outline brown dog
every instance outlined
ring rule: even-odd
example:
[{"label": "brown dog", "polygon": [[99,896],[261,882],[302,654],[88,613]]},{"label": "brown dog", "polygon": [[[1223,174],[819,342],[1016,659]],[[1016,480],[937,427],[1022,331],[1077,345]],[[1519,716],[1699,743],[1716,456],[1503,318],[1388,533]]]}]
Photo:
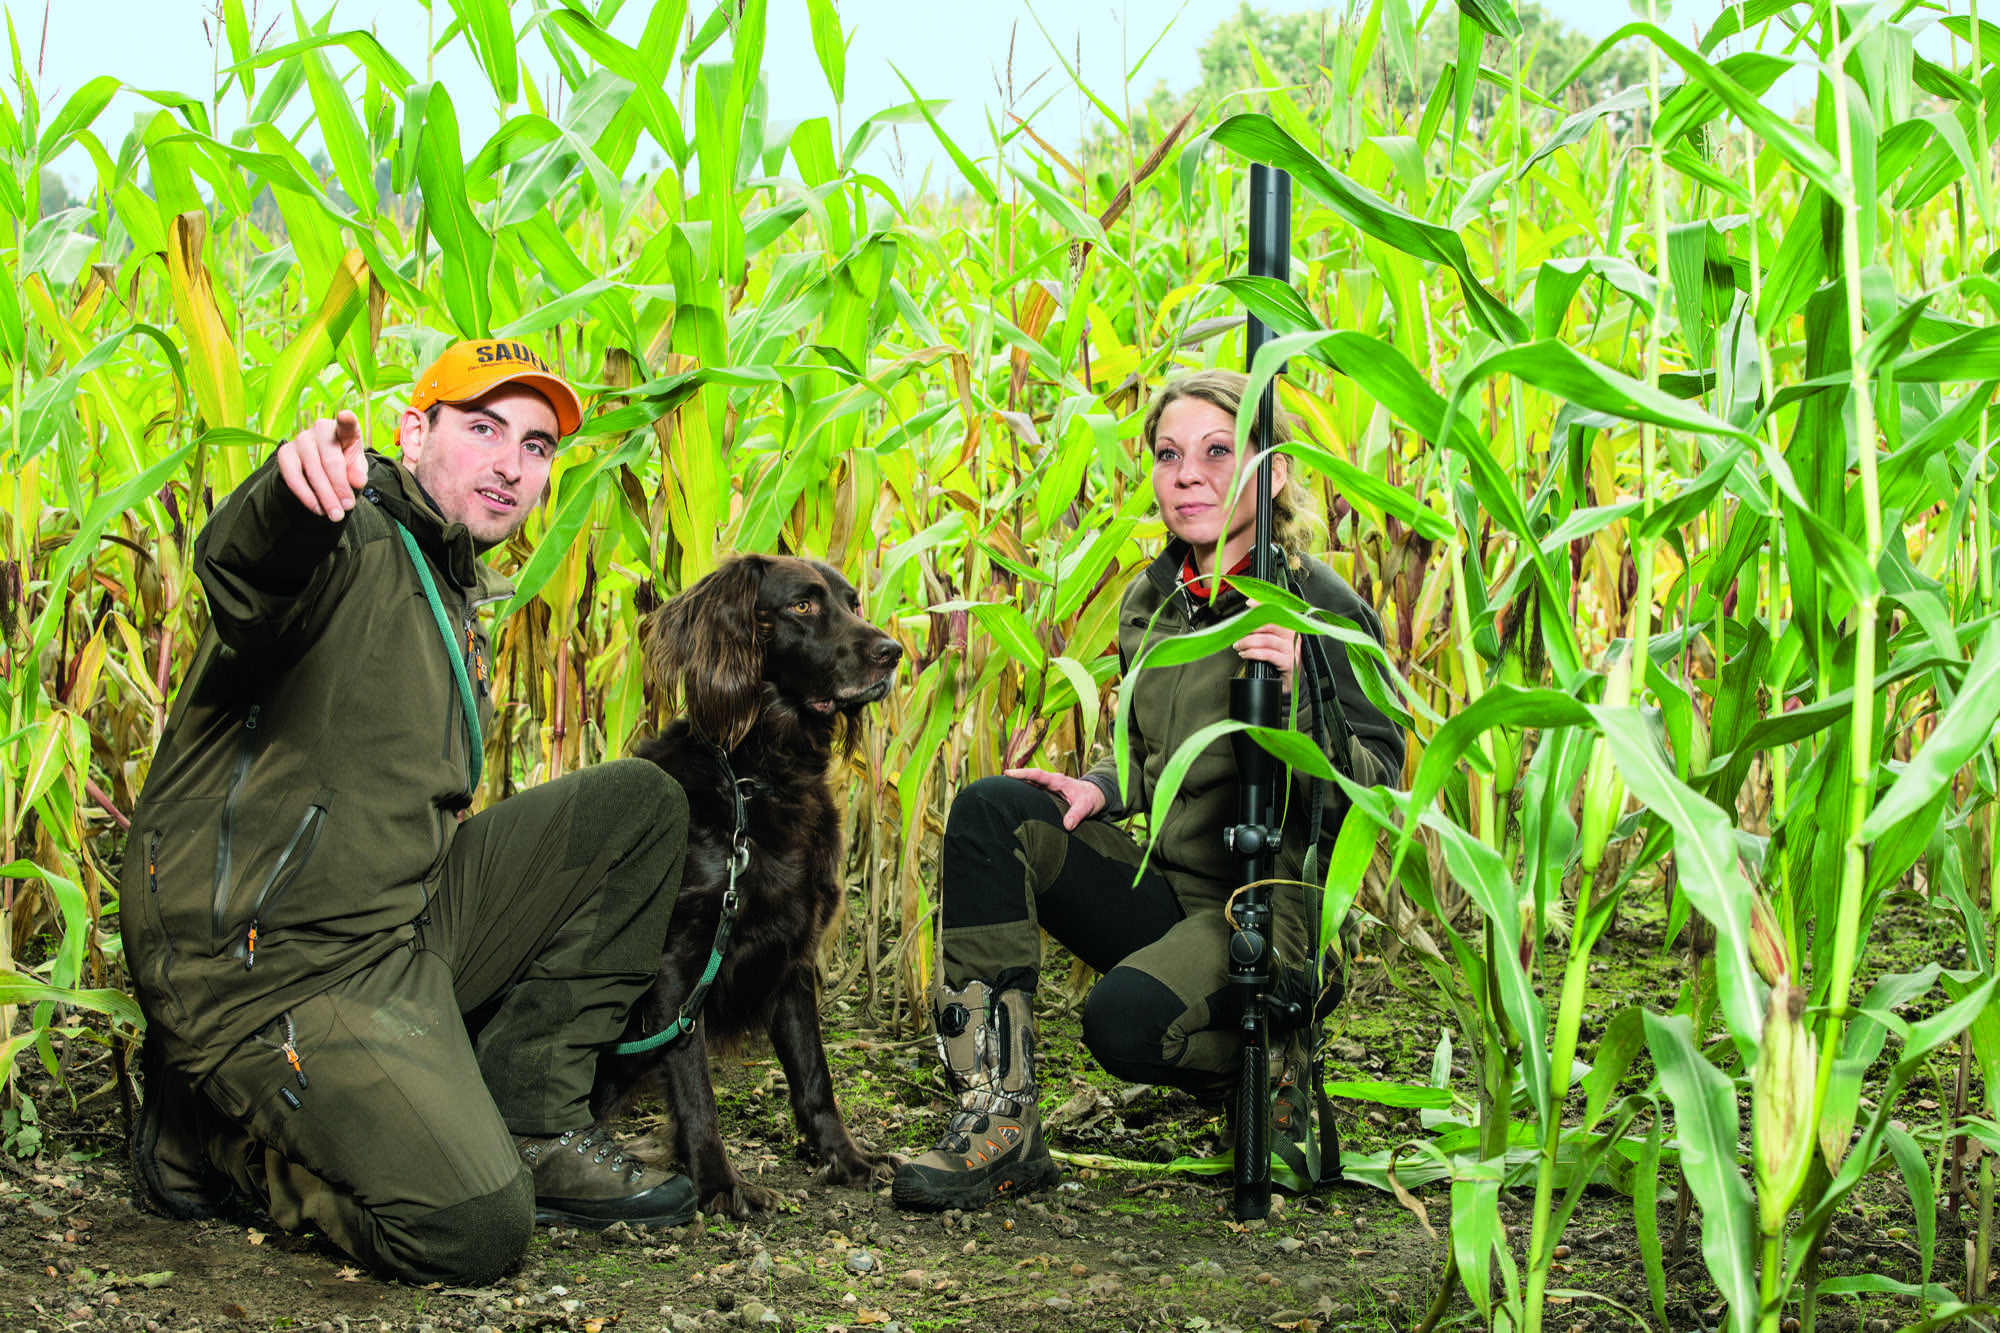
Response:
[{"label": "brown dog", "polygon": [[767,1031],[785,1073],[797,1127],[823,1163],[814,1182],[856,1187],[887,1179],[901,1158],[857,1146],[837,1110],[818,1020],[817,945],[841,901],[842,831],[825,777],[837,740],[846,741],[861,709],[886,695],[903,652],[897,642],[858,615],[858,594],[836,569],[823,563],[787,557],[747,556],[734,559],[661,608],[652,625],[649,661],[659,680],[685,703],[683,716],[634,751],[676,777],[689,797],[691,834],[658,982],[634,1013],[630,1036],[657,1033],[671,1024],[708,964],[729,879],[740,791],[748,856],[734,883],[740,904],[721,964],[692,1030],[649,1053],[602,1056],[592,1109],[608,1119],[648,1084],[662,1088],[675,1120],[678,1153],[704,1211],[743,1218],[776,1205],[775,1193],[750,1183],[729,1161],[721,1141],[708,1055],[710,1041],[730,1042],[759,1027]]}]

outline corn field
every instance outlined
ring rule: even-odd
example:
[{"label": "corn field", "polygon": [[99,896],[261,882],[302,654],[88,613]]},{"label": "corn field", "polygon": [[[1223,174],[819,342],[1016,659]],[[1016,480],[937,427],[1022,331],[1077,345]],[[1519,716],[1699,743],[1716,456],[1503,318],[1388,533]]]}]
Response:
[{"label": "corn field", "polygon": [[[1646,51],[1651,77],[1589,106],[1572,85],[1526,87],[1521,23],[1508,0],[1356,0],[1334,30],[1320,84],[1266,89],[1171,125],[1125,119],[1126,88],[1085,88],[1115,146],[1074,163],[1014,116],[977,144],[946,138],[936,88],[874,113],[775,123],[760,69],[767,24],[808,24],[833,101],[844,102],[846,34],[835,0],[656,1],[635,44],[611,35],[616,4],[453,0],[445,42],[469,45],[486,83],[448,88],[336,16],[275,40],[222,0],[214,86],[150,99],[122,140],[105,122],[113,75],[45,101],[16,42],[0,118],[5,424],[0,430],[1,1057],[56,1063],[60,1039],[130,1042],[143,1021],[124,988],[114,921],[121,834],[206,615],[187,556],[213,504],[302,423],[350,405],[384,442],[412,374],[454,337],[528,337],[594,405],[539,514],[494,560],[519,588],[496,618],[498,713],[483,801],[616,754],[664,717],[640,666],[644,613],[736,550],[819,553],[845,570],[911,663],[841,768],[854,894],[827,980],[890,1024],[920,1023],[930,964],[935,842],[952,792],[1009,764],[1082,764],[1118,730],[1117,594],[1162,540],[1136,432],[1152,389],[1182,368],[1241,365],[1246,308],[1282,334],[1255,367],[1304,429],[1292,448],[1327,504],[1326,557],[1385,615],[1388,648],[1277,599],[1254,611],[1385,663],[1413,740],[1405,790],[1359,789],[1329,871],[1328,917],[1357,902],[1433,982],[1481,1088],[1469,1113],[1443,1088],[1397,1090],[1432,1127],[1399,1153],[1404,1172],[1449,1181],[1455,1282],[1493,1327],[1541,1328],[1556,1236],[1593,1180],[1630,1195],[1656,1319],[1666,1325],[1657,1193],[1676,1168],[1700,1207],[1702,1253],[1736,1330],[1813,1322],[1820,1237],[1869,1172],[1903,1179],[1925,1235],[1920,1281],[1844,1277],[1838,1290],[1917,1296],[1926,1326],[1988,1317],[1989,1223],[1958,1292],[1928,1280],[1940,1192],[1965,1189],[1992,1218],[1993,1156],[1962,1172],[1968,1141],[2000,1151],[2000,899],[1994,896],[2000,601],[1995,585],[2000,297],[1993,132],[2000,95],[2000,29],[1973,6],[1745,0],[1690,46],[1648,14],[1612,36]],[[1671,932],[1713,931],[1712,969],[1670,1015],[1629,1007],[1581,1039],[1591,947],[1637,884],[1671,889]],[[1966,964],[1856,982],[1878,905],[1913,882],[1962,930]],[[1253,161],[1293,173],[1293,283],[1244,277],[1243,182]],[[965,181],[953,194],[901,195],[858,164],[889,128],[934,139]],[[1890,1123],[1897,1092],[1932,1057],[1958,1060],[1964,1114],[1921,1131]],[[1414,34],[1430,18],[1457,31],[1457,59],[1433,86],[1415,87]],[[44,168],[80,148],[93,167],[77,207],[43,208]],[[1533,1192],[1526,1264],[1511,1257],[1495,1208],[1501,1189]],[[469,142],[457,107],[496,106],[498,130]],[[1796,114],[1764,96],[1785,74],[1809,89]],[[527,53],[558,71],[553,94],[522,73]],[[300,150],[302,118],[325,151],[323,171]]]}]

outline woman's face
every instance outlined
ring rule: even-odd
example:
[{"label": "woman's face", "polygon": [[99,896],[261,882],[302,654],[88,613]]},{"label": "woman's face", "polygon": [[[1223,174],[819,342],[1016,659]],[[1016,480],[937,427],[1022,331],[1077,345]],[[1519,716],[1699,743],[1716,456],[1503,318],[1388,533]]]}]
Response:
[{"label": "woman's face", "polygon": [[[1226,571],[1254,539],[1256,489],[1248,480],[1233,507],[1228,507],[1229,492],[1239,463],[1235,440],[1236,419],[1228,412],[1203,398],[1181,397],[1169,404],[1160,415],[1153,445],[1152,483],[1157,502],[1169,532],[1202,550],[1223,542]],[[1282,455],[1273,460],[1272,485],[1274,493],[1282,488],[1288,475],[1288,460]]]}]

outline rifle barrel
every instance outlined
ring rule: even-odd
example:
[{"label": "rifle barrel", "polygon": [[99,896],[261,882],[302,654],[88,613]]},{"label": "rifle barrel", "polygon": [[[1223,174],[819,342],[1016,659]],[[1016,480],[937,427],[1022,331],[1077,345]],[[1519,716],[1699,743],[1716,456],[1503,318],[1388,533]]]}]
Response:
[{"label": "rifle barrel", "polygon": [[[1284,771],[1273,755],[1241,732],[1231,737],[1241,795],[1240,823],[1230,830],[1231,846],[1243,854],[1246,889],[1236,902],[1236,925],[1229,943],[1229,976],[1242,1004],[1238,1023],[1242,1035],[1234,1135],[1234,1215],[1242,1220],[1267,1217],[1271,1201],[1268,995],[1272,979],[1273,914],[1268,884],[1280,835],[1276,796]],[[1290,174],[1253,163],[1250,174],[1249,270],[1252,275],[1289,282]],[[1275,421],[1275,377],[1255,403],[1250,443],[1258,458],[1252,575],[1267,582],[1272,576],[1271,450]],[[1231,717],[1263,728],[1282,725],[1280,684],[1275,667],[1256,661],[1247,677],[1232,681]],[[1257,353],[1274,335],[1253,313],[1246,323],[1246,371],[1254,369]]]}]

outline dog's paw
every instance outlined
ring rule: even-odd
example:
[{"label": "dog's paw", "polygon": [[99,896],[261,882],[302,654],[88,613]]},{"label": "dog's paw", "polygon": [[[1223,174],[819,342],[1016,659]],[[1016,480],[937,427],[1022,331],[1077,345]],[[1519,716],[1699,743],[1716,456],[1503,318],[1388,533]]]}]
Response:
[{"label": "dog's paw", "polygon": [[740,1179],[726,1187],[712,1192],[704,1200],[701,1210],[711,1216],[725,1215],[739,1221],[750,1221],[755,1214],[778,1211],[782,1201],[777,1192]]},{"label": "dog's paw", "polygon": [[812,1177],[812,1184],[851,1188],[866,1188],[891,1182],[896,1170],[908,1160],[902,1155],[891,1152],[874,1152],[857,1149],[854,1153],[842,1155],[839,1159],[827,1162]]}]

